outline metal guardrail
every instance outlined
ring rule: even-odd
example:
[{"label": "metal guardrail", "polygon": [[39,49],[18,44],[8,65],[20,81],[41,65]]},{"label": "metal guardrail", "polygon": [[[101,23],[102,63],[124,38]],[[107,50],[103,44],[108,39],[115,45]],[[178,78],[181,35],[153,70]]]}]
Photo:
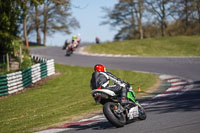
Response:
[{"label": "metal guardrail", "polygon": [[32,55],[33,60],[40,62],[24,70],[20,71],[5,75],[0,75],[0,96],[4,96],[7,95],[12,94],[21,90],[22,90],[32,84],[48,76],[55,74],[54,60],[52,59],[49,60],[41,57]]}]

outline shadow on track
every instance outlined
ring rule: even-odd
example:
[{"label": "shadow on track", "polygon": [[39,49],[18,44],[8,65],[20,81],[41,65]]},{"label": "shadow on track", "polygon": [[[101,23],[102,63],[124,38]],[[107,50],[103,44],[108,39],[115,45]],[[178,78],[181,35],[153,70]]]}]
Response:
[{"label": "shadow on track", "polygon": [[[115,129],[115,127],[107,121],[99,121],[101,122],[96,122],[92,124],[86,125],[72,125],[67,128],[71,128],[74,129],[70,131],[72,132],[74,131],[89,130],[87,129],[93,130],[97,130],[95,131],[102,130]],[[64,133],[63,131],[62,133]]]},{"label": "shadow on track", "polygon": [[[74,129],[69,131],[72,132],[73,132],[85,130],[87,131],[88,129],[92,131],[93,132],[99,131],[102,132],[104,130],[108,131],[110,130],[114,131],[112,130],[116,131],[114,130],[118,130],[121,128],[117,128],[111,124],[111,123],[106,120],[107,121],[102,121],[96,122],[92,124],[86,125],[72,125],[67,128],[69,128]],[[126,124],[127,125],[128,125],[137,121],[141,121],[142,120],[135,119],[135,120],[131,122]],[[64,132],[59,132],[61,133],[65,133],[65,130]],[[67,130],[66,132],[67,133]]]},{"label": "shadow on track", "polygon": [[192,89],[187,91],[181,95],[179,95],[176,97],[170,97],[170,96],[166,98],[162,98],[155,101],[155,103],[151,106],[145,107],[145,110],[148,112],[166,113],[173,112],[178,112],[195,111],[199,111],[200,109],[200,81],[196,81],[192,83],[193,87]]}]

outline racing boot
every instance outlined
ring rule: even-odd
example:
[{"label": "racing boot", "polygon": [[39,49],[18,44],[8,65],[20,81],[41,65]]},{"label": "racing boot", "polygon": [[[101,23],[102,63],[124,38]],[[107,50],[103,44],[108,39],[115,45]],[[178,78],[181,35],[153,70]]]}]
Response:
[{"label": "racing boot", "polygon": [[121,104],[124,105],[129,103],[129,102],[126,97],[122,97],[121,100]]},{"label": "racing boot", "polygon": [[126,96],[127,94],[127,89],[123,87],[121,93],[121,104],[123,105],[128,104],[129,101]]}]

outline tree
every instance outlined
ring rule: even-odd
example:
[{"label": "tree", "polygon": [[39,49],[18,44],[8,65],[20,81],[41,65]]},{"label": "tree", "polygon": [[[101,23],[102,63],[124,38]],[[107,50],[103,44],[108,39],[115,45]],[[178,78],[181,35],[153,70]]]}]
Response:
[{"label": "tree", "polygon": [[172,15],[172,11],[171,9],[173,5],[173,2],[170,0],[146,0],[146,3],[148,7],[148,11],[154,15],[156,20],[158,21],[160,25],[161,35],[163,36],[167,35],[166,34],[167,23],[168,17]]},{"label": "tree", "polygon": [[43,30],[43,35],[44,33],[43,42],[45,46],[46,44],[46,37],[48,33],[50,35],[57,31],[62,32],[69,34],[70,34],[70,30],[73,28],[79,28],[80,26],[78,22],[75,18],[71,16],[70,7],[70,1],[68,0],[45,0],[43,7],[43,26],[42,24]]},{"label": "tree", "polygon": [[9,71],[10,70],[9,65],[9,55],[13,49],[12,41],[13,43],[13,41],[16,37],[18,33],[18,28],[19,22],[18,24],[20,17],[20,10],[17,2],[19,2],[16,0],[1,0],[0,3],[0,38],[0,55],[6,55],[7,65],[7,71]]},{"label": "tree", "polygon": [[27,28],[27,21],[28,17],[27,19],[28,5],[27,5],[29,1],[30,0],[24,0],[24,2],[20,1],[20,3],[22,11],[23,26],[24,38],[25,42],[27,47],[28,47],[28,43]]},{"label": "tree", "polygon": [[78,28],[80,27],[78,21],[74,18],[73,18],[71,13],[70,10],[70,1],[68,0],[38,0],[36,1],[30,1],[31,3],[27,12],[27,24],[26,26],[28,35],[32,35],[32,34],[36,33],[36,40],[38,44],[41,44],[41,40],[40,31],[44,32],[43,33],[43,44],[46,45],[46,43],[47,35],[51,35],[55,32],[57,31],[62,32],[69,34],[71,29],[74,28]]},{"label": "tree", "polygon": [[194,15],[196,18],[198,23],[199,35],[200,33],[200,0],[193,0],[192,3],[193,1],[194,13],[196,15]]},{"label": "tree", "polygon": [[[173,10],[173,14],[174,18],[176,18],[174,22],[174,26],[176,29],[176,34],[179,35],[192,35],[200,33],[200,1],[198,0],[173,0],[174,6],[172,10]],[[173,28],[173,25],[172,26]]]},{"label": "tree", "polygon": [[37,38],[36,41],[37,39],[37,44],[41,44],[40,28],[40,23],[41,23],[39,19],[39,13],[38,6],[42,4],[44,1],[45,0],[38,0],[38,1],[33,3],[35,7],[35,29],[37,34]]},{"label": "tree", "polygon": [[[143,32],[142,23],[142,19],[144,7],[143,3],[144,4],[143,0],[138,0],[138,15],[139,13],[138,18],[138,22],[140,35],[140,39],[143,39]],[[136,11],[137,11],[137,10],[136,9]]]},{"label": "tree", "polygon": [[15,37],[19,32],[19,27],[18,29],[19,24],[20,14],[20,10],[18,5],[17,0],[1,0],[0,3],[0,37],[0,54],[2,54],[9,53],[12,49],[12,45],[11,43]]},{"label": "tree", "polygon": [[[142,21],[143,11],[143,0],[119,0],[117,4],[115,4],[114,9],[111,9],[107,7],[102,8],[103,10],[106,14],[103,19],[107,19],[100,24],[109,24],[113,27],[119,28],[119,30],[117,34],[115,36],[115,40],[128,39],[134,38],[138,38],[142,39],[143,37]],[[139,33],[139,38],[138,36]]]},{"label": "tree", "polygon": [[27,0],[21,1],[19,0],[19,4],[21,5],[22,14],[23,22],[24,35],[24,39],[26,43],[27,47],[28,45],[28,30],[31,31],[29,30],[31,29],[27,29],[27,21],[28,21],[30,17],[30,13],[31,15],[32,13],[31,14],[30,11],[34,5],[35,7],[36,12],[35,17],[35,21],[37,36],[37,41],[40,41],[39,29],[38,24],[39,24],[38,20],[38,16],[37,12],[38,14],[37,6],[41,4],[44,0]]}]

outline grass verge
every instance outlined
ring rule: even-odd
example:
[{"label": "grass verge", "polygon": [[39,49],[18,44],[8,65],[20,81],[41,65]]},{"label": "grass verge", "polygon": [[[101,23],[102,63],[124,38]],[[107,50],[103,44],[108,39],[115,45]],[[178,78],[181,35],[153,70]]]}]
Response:
[{"label": "grass verge", "polygon": [[[76,116],[84,113],[94,111],[102,108],[102,106],[96,104],[90,94],[91,90],[89,86],[90,86],[90,80],[93,69],[86,67],[72,66],[60,65],[56,64],[56,70],[62,74],[55,78],[48,81],[43,85],[29,90],[19,94],[3,98],[0,99],[0,133],[8,133],[15,132],[13,133],[31,132],[35,131],[56,123],[69,120],[71,116]],[[119,70],[109,70],[117,76],[131,83],[133,83],[137,86],[140,85],[144,90],[150,88],[156,83],[157,79],[156,75]]]},{"label": "grass verge", "polygon": [[110,54],[132,55],[141,56],[200,56],[200,36],[180,36],[176,37],[168,37],[156,38],[152,38],[140,40],[131,40],[114,42],[101,44],[102,45],[94,45],[86,47],[85,50],[91,53]]}]

